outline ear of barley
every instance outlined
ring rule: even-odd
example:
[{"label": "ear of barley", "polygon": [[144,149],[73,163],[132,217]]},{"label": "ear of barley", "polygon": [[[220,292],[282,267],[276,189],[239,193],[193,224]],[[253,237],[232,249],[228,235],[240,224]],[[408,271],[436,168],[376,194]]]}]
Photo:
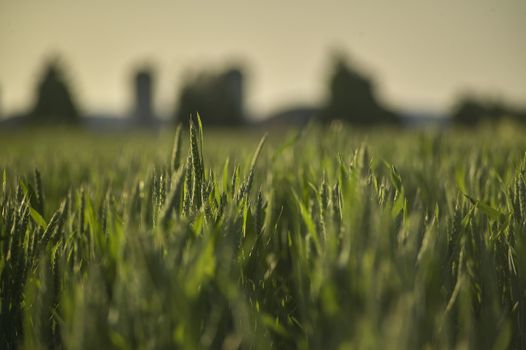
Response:
[{"label": "ear of barley", "polygon": [[266,133],[261,139],[251,161],[249,172],[247,177],[244,182],[241,186],[239,191],[236,196],[237,199],[240,200],[247,197],[249,195],[252,185],[255,173],[255,166],[267,137]]},{"label": "ear of barley", "polygon": [[171,169],[174,173],[179,168],[181,160],[182,146],[182,142],[181,133],[182,129],[181,125],[178,125],[176,129],[174,138],[170,165],[171,165]]}]

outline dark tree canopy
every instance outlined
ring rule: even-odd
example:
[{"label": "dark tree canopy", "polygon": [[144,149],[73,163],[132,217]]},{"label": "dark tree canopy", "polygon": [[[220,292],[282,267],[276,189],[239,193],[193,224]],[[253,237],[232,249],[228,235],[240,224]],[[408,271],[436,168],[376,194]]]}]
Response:
[{"label": "dark tree canopy", "polygon": [[335,62],[332,74],[329,83],[329,96],[322,114],[323,120],[327,122],[337,119],[356,124],[364,125],[384,123],[396,123],[400,120],[395,113],[389,111],[380,104],[376,98],[373,83],[366,77],[362,75],[348,66],[344,59],[338,58]]},{"label": "dark tree canopy", "polygon": [[187,125],[189,116],[199,113],[202,121],[208,125],[225,126],[236,126],[244,123],[244,114],[243,101],[244,97],[243,74],[241,69],[237,68],[232,68],[218,74],[203,73],[188,81],[181,91],[178,99],[177,108],[175,115],[177,122],[181,122]]},{"label": "dark tree canopy", "polygon": [[490,108],[483,103],[472,98],[467,97],[461,100],[456,106],[452,116],[454,121],[461,124],[468,125],[473,125],[483,120],[486,120],[498,117],[491,114]]},{"label": "dark tree canopy", "polygon": [[29,116],[36,121],[41,122],[77,122],[79,118],[79,111],[75,103],[69,86],[64,76],[63,71],[58,61],[54,60],[49,63],[36,87],[36,102]]},{"label": "dark tree canopy", "polygon": [[515,120],[521,122],[526,122],[526,111],[513,107],[501,102],[497,102],[490,99],[477,98],[472,96],[465,96],[459,100],[452,113],[452,117],[453,121],[461,125],[469,126],[473,126],[481,122],[496,122],[505,118]]}]

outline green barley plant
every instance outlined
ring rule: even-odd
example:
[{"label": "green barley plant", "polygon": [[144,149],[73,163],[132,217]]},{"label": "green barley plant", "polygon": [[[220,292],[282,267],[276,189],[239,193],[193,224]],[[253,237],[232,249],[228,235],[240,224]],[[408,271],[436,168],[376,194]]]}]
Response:
[{"label": "green barley plant", "polygon": [[[412,133],[391,130],[357,131],[336,124],[324,129],[312,125],[289,135],[274,131],[268,134],[204,131],[198,115],[190,120],[188,131],[177,127],[175,134],[95,136],[72,130],[41,130],[29,140],[23,134],[7,135],[0,140],[0,343],[1,349],[88,348],[119,349],[271,349],[444,349],[526,349],[526,143],[519,128],[503,124],[496,130],[479,129],[469,141],[457,130]],[[490,136],[503,142],[488,144]]]}]

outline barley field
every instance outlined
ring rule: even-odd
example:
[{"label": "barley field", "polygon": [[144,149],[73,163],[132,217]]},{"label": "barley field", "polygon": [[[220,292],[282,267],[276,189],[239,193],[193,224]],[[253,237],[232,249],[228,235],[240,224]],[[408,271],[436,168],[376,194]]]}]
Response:
[{"label": "barley field", "polygon": [[155,134],[141,133],[97,136],[75,130],[41,130],[0,135],[0,344],[2,349],[239,349],[526,349],[526,139],[522,128],[508,124],[472,130],[357,130],[337,124],[324,128],[311,125],[297,132],[210,131],[196,119],[189,127]]}]

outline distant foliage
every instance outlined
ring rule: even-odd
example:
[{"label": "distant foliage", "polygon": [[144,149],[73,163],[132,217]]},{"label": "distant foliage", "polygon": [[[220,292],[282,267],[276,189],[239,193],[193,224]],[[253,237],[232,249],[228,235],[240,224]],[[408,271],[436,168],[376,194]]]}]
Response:
[{"label": "distant foliage", "polygon": [[465,96],[457,103],[452,112],[452,120],[458,124],[466,126],[474,126],[482,122],[486,122],[495,123],[503,119],[512,119],[521,122],[526,122],[526,111],[511,107],[503,103],[496,102],[489,99],[476,98],[469,96]]},{"label": "distant foliage", "polygon": [[199,74],[191,79],[183,86],[178,99],[175,117],[177,122],[187,125],[190,116],[199,113],[204,123],[210,126],[237,126],[241,125],[245,122],[244,109],[244,79],[242,69],[234,67],[223,72],[217,73],[212,73],[206,72]]},{"label": "distant foliage", "polygon": [[494,115],[490,109],[478,101],[473,99],[467,98],[459,102],[453,113],[452,117],[455,122],[466,125],[473,125],[483,120],[499,118],[501,117],[498,115]]},{"label": "distant foliage", "polygon": [[36,88],[36,99],[35,104],[29,115],[33,121],[44,123],[76,123],[79,119],[79,110],[76,104],[68,82],[66,78],[62,67],[58,60],[52,60],[45,68]]},{"label": "distant foliage", "polygon": [[334,63],[332,74],[329,81],[329,95],[322,115],[325,122],[338,119],[349,123],[363,125],[386,124],[395,124],[399,122],[399,117],[394,113],[390,111],[379,102],[375,93],[374,83],[369,78],[350,67],[342,57],[337,57]]}]

